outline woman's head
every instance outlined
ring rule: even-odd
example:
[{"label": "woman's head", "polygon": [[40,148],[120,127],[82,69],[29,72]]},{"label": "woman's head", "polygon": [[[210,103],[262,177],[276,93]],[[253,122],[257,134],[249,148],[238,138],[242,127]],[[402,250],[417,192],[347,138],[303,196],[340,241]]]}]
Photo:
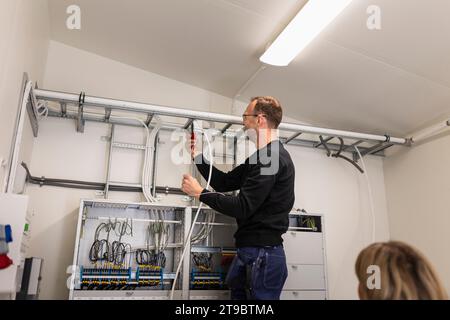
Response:
[{"label": "woman's head", "polygon": [[[395,241],[380,243],[375,243],[369,246],[360,252],[356,262],[355,269],[359,282],[359,294],[361,299],[404,300],[434,300],[447,299],[447,295],[440,282],[434,269],[425,257],[415,249],[404,243]],[[369,267],[379,270],[380,284],[379,288],[369,288],[368,283],[368,279],[373,275],[367,270],[373,270]]]}]

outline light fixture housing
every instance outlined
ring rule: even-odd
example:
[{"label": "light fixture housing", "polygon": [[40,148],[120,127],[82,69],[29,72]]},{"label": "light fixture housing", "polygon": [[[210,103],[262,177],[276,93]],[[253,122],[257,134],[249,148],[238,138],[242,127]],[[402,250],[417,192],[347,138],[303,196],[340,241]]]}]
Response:
[{"label": "light fixture housing", "polygon": [[309,0],[305,5],[259,59],[262,63],[278,66],[286,66],[326,28],[353,0]]}]

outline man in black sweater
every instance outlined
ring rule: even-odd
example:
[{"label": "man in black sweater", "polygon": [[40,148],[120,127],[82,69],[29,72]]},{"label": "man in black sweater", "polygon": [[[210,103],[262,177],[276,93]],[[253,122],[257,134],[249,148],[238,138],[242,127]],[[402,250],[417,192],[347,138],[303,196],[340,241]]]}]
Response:
[{"label": "man in black sweater", "polygon": [[[287,269],[282,237],[289,227],[289,213],[293,207],[295,198],[294,193],[295,169],[289,154],[278,139],[277,129],[282,119],[282,109],[280,104],[274,97],[254,97],[243,115],[243,122],[247,135],[256,145],[257,151],[232,171],[225,173],[213,167],[211,185],[217,192],[211,192],[205,189],[191,175],[183,175],[182,190],[190,196],[194,196],[207,205],[220,213],[236,218],[238,229],[234,236],[236,241],[237,253],[228,271],[227,283],[231,290],[231,299],[278,299],[287,277]],[[192,148],[192,155],[202,176],[208,180],[209,163]],[[221,194],[221,192],[240,190],[237,196]]]}]

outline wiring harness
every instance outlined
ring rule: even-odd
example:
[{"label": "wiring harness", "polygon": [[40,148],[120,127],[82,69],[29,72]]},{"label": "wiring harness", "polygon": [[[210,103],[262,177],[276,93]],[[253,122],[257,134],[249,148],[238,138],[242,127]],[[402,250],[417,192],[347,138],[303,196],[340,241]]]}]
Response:
[{"label": "wiring harness", "polygon": [[[105,262],[113,265],[114,266],[124,266],[126,255],[131,253],[131,245],[121,242],[123,235],[133,235],[133,224],[132,220],[125,219],[127,220],[123,222],[109,220],[108,222],[99,224],[95,231],[94,240],[89,251],[89,259],[92,263]],[[110,239],[111,231],[113,231],[118,238],[119,239],[110,243]],[[106,238],[100,239],[99,238],[102,231],[106,232]],[[130,265],[129,261],[128,265]]]},{"label": "wiring harness", "polygon": [[212,270],[212,254],[204,253],[192,253],[192,262],[195,267],[198,271],[205,272],[211,272]]}]

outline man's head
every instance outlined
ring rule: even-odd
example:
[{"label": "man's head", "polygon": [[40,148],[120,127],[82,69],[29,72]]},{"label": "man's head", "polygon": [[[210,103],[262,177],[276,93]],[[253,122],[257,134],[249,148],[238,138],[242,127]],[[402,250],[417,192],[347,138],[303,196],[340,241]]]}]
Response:
[{"label": "man's head", "polygon": [[281,105],[278,100],[272,97],[268,96],[261,96],[252,98],[243,116],[243,120],[244,126],[246,130],[251,129],[277,129],[282,119],[282,110]]}]

